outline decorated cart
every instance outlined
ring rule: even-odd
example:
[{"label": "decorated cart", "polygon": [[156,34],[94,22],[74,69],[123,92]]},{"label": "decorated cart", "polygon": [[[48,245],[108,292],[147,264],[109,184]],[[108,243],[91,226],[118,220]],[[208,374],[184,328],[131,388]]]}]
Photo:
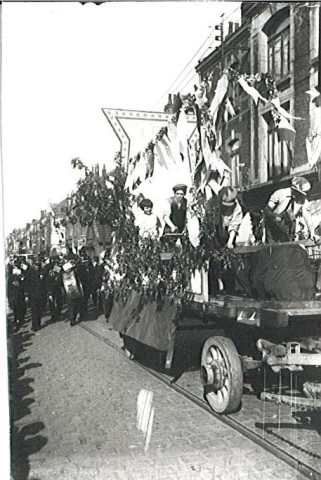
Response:
[{"label": "decorated cart", "polygon": [[[203,329],[208,337],[203,345],[200,360],[200,374],[205,396],[212,409],[217,413],[226,414],[236,411],[240,407],[243,391],[243,376],[251,370],[269,368],[275,373],[285,369],[294,372],[304,372],[321,366],[321,300],[317,294],[311,299],[286,300],[253,298],[243,294],[235,295],[219,292],[213,295],[209,294],[208,271],[204,267],[191,275],[189,285],[184,294],[171,298],[166,296],[161,303],[154,300],[148,300],[143,293],[132,292],[126,303],[115,302],[110,318],[111,325],[126,338],[130,338],[166,353],[165,368],[170,369],[175,358],[176,344],[180,330],[192,329],[196,332]],[[304,395],[297,397],[264,392],[262,399],[314,410],[321,409],[321,382],[316,380],[305,382],[303,386]],[[285,248],[292,250],[296,256],[302,248],[294,242],[286,245],[278,244],[235,248],[235,253],[242,257],[254,256],[256,263],[258,253],[267,257]],[[277,262],[273,256],[275,273],[280,276]],[[291,282],[291,272],[288,268],[285,273]]]},{"label": "decorated cart", "polygon": [[[251,98],[254,110],[261,102],[269,109],[278,139],[290,152],[295,133],[290,121],[299,120],[282,107],[275,80],[268,74],[249,75],[227,67],[217,75],[212,72],[205,76],[192,94],[178,95],[167,113],[103,109],[103,112],[120,141],[121,150],[116,160],[116,169],[111,174],[87,169],[78,158],[72,161],[75,168],[85,169],[85,176],[74,196],[74,214],[82,225],[101,224],[110,226],[113,231],[111,258],[114,265],[111,272],[109,289],[112,293],[113,305],[108,321],[123,337],[166,353],[165,366],[170,369],[174,360],[179,331],[190,328],[196,331],[204,329],[208,334],[200,356],[201,376],[205,397],[217,413],[229,413],[239,409],[243,388],[243,375],[250,370],[268,367],[276,371],[286,369],[293,372],[321,365],[321,303],[317,294],[317,275],[301,247],[304,242],[300,236],[298,243],[264,245],[264,239],[260,233],[263,216],[261,209],[266,206],[269,196],[278,188],[287,188],[294,185],[294,171],[280,182],[268,182],[266,196],[257,199],[257,190],[252,189],[256,204],[243,209],[249,214],[256,210],[258,221],[256,227],[252,221],[254,241],[234,249],[232,263],[242,263],[240,270],[249,288],[221,291],[212,288],[213,264],[230,260],[223,248],[216,246],[216,213],[208,214],[207,205],[219,196],[223,189],[238,184],[229,165],[222,158],[222,125],[236,114],[229,99],[232,89],[240,89]],[[162,239],[140,239],[135,226],[135,211],[141,198],[149,199],[154,206],[154,213],[164,220],[164,206],[170,197],[174,184],[186,184],[188,212],[187,230],[188,239],[177,246],[175,241],[168,250]],[[303,403],[312,408],[320,408],[320,382],[304,385],[305,396]],[[309,143],[308,158],[310,172],[318,175],[315,167],[320,164],[320,134]],[[250,195],[252,185],[244,171],[242,190]],[[310,109],[320,108],[314,102],[321,94],[310,90]],[[284,402],[294,401],[286,398],[266,395],[269,400]],[[234,146],[237,139],[233,133],[230,144]],[[321,207],[316,212],[320,223]]]}]

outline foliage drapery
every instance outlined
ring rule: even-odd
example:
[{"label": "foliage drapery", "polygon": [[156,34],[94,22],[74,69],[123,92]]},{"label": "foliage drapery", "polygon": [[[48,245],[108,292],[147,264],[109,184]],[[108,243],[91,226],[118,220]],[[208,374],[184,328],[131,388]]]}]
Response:
[{"label": "foliage drapery", "polygon": [[189,283],[190,274],[198,268],[207,267],[210,259],[217,259],[228,264],[231,260],[232,253],[218,249],[215,236],[215,219],[220,211],[214,209],[207,214],[201,202],[195,197],[191,205],[193,213],[200,220],[200,243],[196,248],[189,242],[188,235],[184,235],[180,242],[163,239],[145,238],[140,237],[136,226],[132,208],[136,199],[128,190],[124,189],[126,174],[121,162],[121,157],[117,154],[116,161],[116,167],[111,176],[90,169],[78,158],[72,160],[72,166],[84,172],[84,176],[78,181],[77,188],[71,200],[72,206],[66,210],[66,222],[73,222],[78,221],[84,226],[97,222],[111,226],[113,230],[112,263],[113,273],[111,282],[123,301],[126,300],[132,291],[143,292],[148,297],[160,301],[165,293],[173,296],[183,293]]}]

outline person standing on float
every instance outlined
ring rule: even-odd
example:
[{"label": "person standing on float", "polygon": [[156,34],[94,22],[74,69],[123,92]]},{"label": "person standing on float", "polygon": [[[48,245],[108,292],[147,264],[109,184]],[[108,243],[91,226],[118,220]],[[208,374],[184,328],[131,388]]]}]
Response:
[{"label": "person standing on float", "polygon": [[319,237],[315,233],[311,214],[309,208],[309,203],[307,199],[307,193],[311,188],[311,184],[303,177],[292,177],[291,186],[277,190],[269,197],[268,204],[265,209],[267,243],[280,242],[287,242],[295,240],[297,223],[300,217],[304,220],[308,230],[309,237],[313,240],[319,240]]},{"label": "person standing on float", "polygon": [[[206,206],[207,215],[212,218],[210,219],[214,229],[214,247],[221,252],[225,249],[234,249],[235,243],[243,216],[242,208],[238,200],[238,190],[234,187],[225,186],[221,188],[217,196],[212,197],[208,202]],[[236,269],[235,265],[225,266],[220,260],[212,259],[209,266],[209,284],[210,294],[214,294],[223,289],[228,293],[233,293],[235,288]]]},{"label": "person standing on float", "polygon": [[187,202],[185,197],[187,190],[187,186],[183,184],[178,184],[173,187],[174,196],[170,197],[167,201],[165,206],[163,218],[165,222],[165,233],[185,233],[186,229]]}]

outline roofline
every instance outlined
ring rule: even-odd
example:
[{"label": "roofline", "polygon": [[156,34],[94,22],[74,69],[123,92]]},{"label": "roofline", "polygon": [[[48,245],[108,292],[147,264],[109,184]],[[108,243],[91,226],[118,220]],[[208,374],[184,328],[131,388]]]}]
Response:
[{"label": "roofline", "polygon": [[[229,46],[237,46],[240,42],[239,36],[244,35],[244,39],[242,40],[246,41],[248,37],[243,34],[249,32],[249,22],[247,21],[241,25],[236,31],[226,37],[224,41],[224,47]],[[212,64],[217,62],[213,61],[216,56],[218,62],[220,61],[221,49],[221,45],[218,47],[206,57],[198,62],[195,68],[196,72],[199,73],[205,69],[206,64]]]}]

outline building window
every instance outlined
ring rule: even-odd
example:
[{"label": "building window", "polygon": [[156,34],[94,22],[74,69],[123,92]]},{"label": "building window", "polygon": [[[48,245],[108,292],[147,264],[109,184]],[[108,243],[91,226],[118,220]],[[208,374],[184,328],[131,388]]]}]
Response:
[{"label": "building window", "polygon": [[275,13],[264,26],[262,30],[266,35],[267,37],[268,48],[267,53],[268,72],[275,80],[279,80],[287,76],[290,72],[290,9],[288,5]]},{"label": "building window", "polygon": [[[270,180],[290,173],[291,162],[293,145],[292,142],[280,141],[278,139],[277,129],[271,113],[269,112],[263,116],[267,124],[267,166],[268,180]],[[290,104],[289,103],[282,105],[287,111]]]},{"label": "building window", "polygon": [[279,80],[287,76],[290,72],[290,55],[289,28],[286,28],[283,32],[279,33],[268,41],[268,70],[270,74],[275,80]]}]

